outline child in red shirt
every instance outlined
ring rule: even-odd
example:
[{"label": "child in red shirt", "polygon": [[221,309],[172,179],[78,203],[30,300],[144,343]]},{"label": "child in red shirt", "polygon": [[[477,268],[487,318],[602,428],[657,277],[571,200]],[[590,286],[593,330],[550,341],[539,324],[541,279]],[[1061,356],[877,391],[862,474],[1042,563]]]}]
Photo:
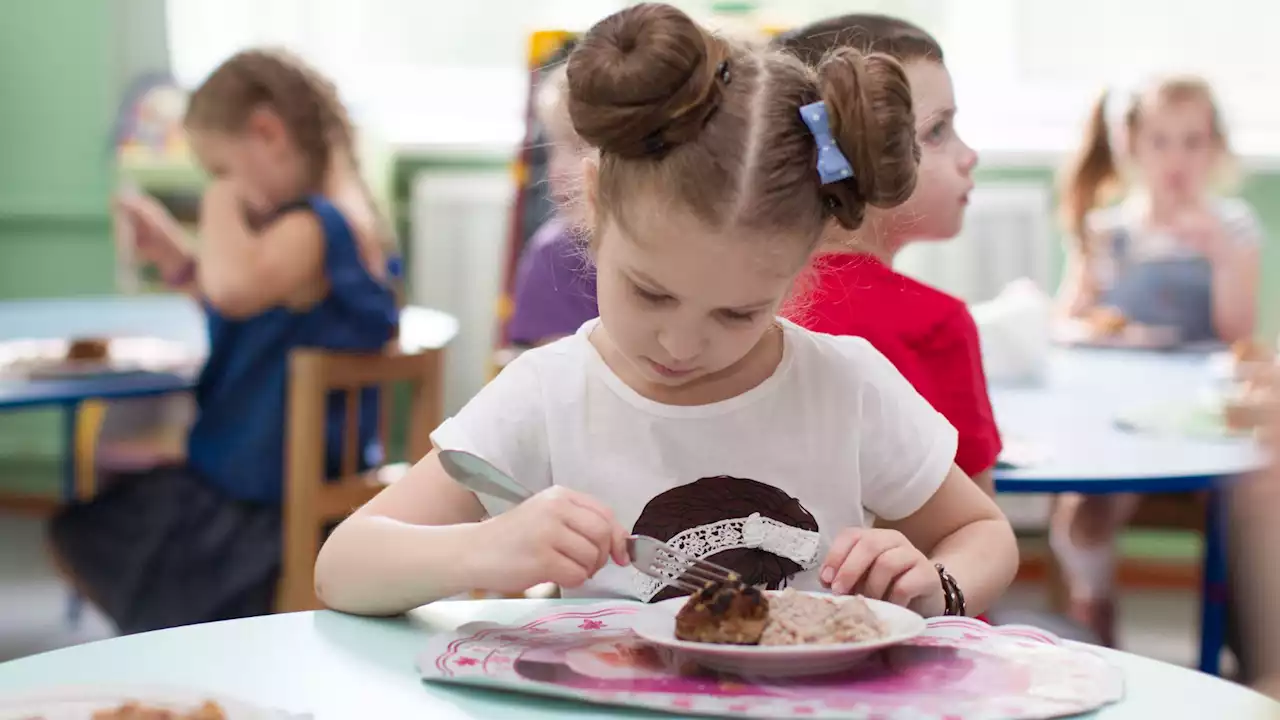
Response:
[{"label": "child in red shirt", "polygon": [[[863,227],[850,237],[846,234],[828,239],[828,251],[817,259],[815,286],[793,313],[795,320],[809,329],[830,334],[863,336],[882,352],[926,399],[955,426],[960,436],[956,464],[990,494],[995,494],[991,472],[1002,446],[989,401],[976,326],[963,301],[892,270],[892,258],[909,241],[950,239],[959,233],[977,156],[957,135],[953,123],[956,110],[952,83],[937,41],[920,28],[899,19],[876,15],[853,14],[821,21],[780,36],[774,43],[813,66],[839,46],[891,55],[902,63],[910,82],[920,151],[917,185],[908,202],[892,209],[869,208]],[[863,189],[873,207],[876,187]]]}]

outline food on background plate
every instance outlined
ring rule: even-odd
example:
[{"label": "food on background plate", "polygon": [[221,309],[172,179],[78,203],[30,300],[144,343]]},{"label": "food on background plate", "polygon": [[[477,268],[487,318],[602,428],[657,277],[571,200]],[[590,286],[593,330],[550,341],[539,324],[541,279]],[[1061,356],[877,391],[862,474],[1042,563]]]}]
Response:
[{"label": "food on background plate", "polygon": [[1118,309],[1110,307],[1097,307],[1088,312],[1085,318],[1085,323],[1093,334],[1100,337],[1108,337],[1117,335],[1125,329],[1128,323],[1127,318]]},{"label": "food on background plate", "polygon": [[736,582],[724,583],[710,583],[692,595],[677,614],[675,635],[678,640],[718,644],[758,645],[768,617],[770,602],[759,589]]},{"label": "food on background plate", "polygon": [[1264,362],[1270,360],[1270,354],[1266,347],[1258,343],[1251,339],[1243,339],[1237,341],[1231,345],[1230,351],[1236,363]]},{"label": "food on background plate", "polygon": [[102,338],[81,338],[72,340],[69,344],[66,355],[66,360],[75,362],[102,361],[109,357],[110,341]]},{"label": "food on background plate", "polygon": [[95,712],[92,716],[92,720],[227,720],[227,715],[220,705],[212,701],[207,701],[192,711],[178,711],[146,705],[136,702],[129,702],[116,708]]},{"label": "food on background plate", "polygon": [[685,641],[719,644],[782,646],[852,643],[873,640],[886,636],[888,631],[863,598],[856,596],[839,598],[798,592],[792,588],[767,596],[761,590],[740,584],[710,584],[689,598],[676,616],[676,638]]}]

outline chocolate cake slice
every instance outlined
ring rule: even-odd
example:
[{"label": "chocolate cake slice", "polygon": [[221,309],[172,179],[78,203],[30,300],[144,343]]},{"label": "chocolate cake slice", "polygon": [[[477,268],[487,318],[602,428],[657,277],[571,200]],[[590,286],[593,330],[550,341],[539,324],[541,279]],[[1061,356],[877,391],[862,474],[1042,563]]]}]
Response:
[{"label": "chocolate cake slice", "polygon": [[676,616],[676,638],[683,641],[722,644],[753,645],[758,644],[768,619],[769,601],[759,589],[739,583],[710,583],[696,593],[692,595]]}]

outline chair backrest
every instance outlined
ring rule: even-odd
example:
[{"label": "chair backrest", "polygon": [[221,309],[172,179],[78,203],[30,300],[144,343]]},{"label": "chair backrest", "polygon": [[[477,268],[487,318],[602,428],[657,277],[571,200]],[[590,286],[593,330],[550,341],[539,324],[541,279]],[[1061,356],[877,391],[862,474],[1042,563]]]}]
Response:
[{"label": "chair backrest", "polygon": [[[407,385],[410,397],[404,460],[411,464],[431,451],[429,434],[442,420],[443,349],[429,349],[412,352],[389,350],[379,354],[352,354],[304,349],[294,351],[290,359],[285,467],[281,577],[276,598],[276,611],[310,610],[319,606],[314,591],[314,565],[324,531],[374,496],[386,484],[387,466],[359,472],[359,411],[361,390],[378,387],[380,394],[379,435],[384,449],[389,453],[390,427],[397,385]],[[327,399],[335,392],[346,394],[339,477],[326,477]]]}]

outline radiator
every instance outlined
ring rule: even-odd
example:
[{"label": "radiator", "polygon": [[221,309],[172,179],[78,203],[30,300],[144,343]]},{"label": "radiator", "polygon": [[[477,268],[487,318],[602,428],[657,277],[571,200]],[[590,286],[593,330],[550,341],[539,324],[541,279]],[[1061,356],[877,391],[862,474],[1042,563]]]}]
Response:
[{"label": "radiator", "polygon": [[950,293],[971,304],[993,299],[1007,283],[1023,277],[1031,279],[1047,292],[1053,292],[1051,273],[1051,243],[1055,242],[1050,189],[1043,184],[981,184],[971,193],[962,233],[958,237],[946,242],[921,242],[906,246],[895,260],[895,268],[913,277]]},{"label": "radiator", "polygon": [[411,289],[410,302],[448,312],[459,320],[460,332],[446,355],[444,406],[447,415],[459,410],[487,381],[497,328],[496,310],[506,261],[511,209],[515,191],[511,173],[504,170],[426,171],[414,180],[411,197],[411,225],[409,278]]}]

